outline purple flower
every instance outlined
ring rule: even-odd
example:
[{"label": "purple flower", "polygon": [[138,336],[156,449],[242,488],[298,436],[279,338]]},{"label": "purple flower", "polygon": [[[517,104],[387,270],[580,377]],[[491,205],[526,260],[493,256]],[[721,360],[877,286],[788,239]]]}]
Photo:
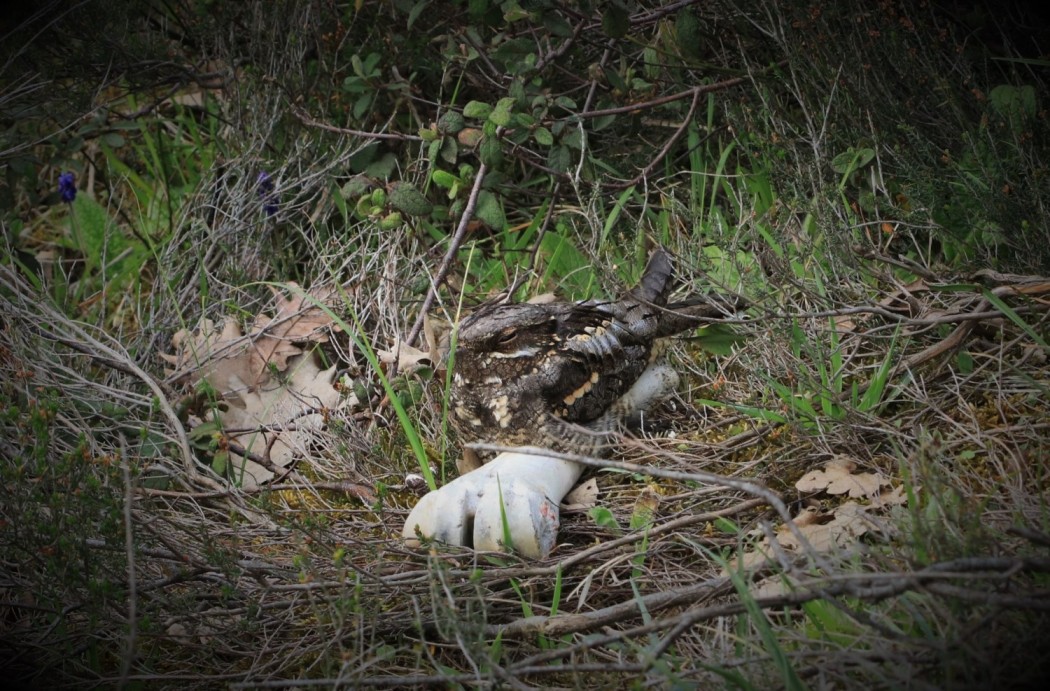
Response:
[{"label": "purple flower", "polygon": [[263,204],[263,209],[267,216],[273,216],[278,212],[277,199],[274,182],[269,173],[264,171],[259,173],[257,180],[257,192],[259,197]]},{"label": "purple flower", "polygon": [[59,190],[62,200],[67,203],[71,203],[76,199],[77,192],[74,173],[70,172],[65,172],[59,175]]}]

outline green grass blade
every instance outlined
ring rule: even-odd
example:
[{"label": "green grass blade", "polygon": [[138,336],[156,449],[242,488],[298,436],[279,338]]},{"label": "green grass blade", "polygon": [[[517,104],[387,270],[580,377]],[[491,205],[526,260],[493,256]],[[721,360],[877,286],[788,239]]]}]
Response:
[{"label": "green grass blade", "polygon": [[344,295],[344,303],[348,309],[353,326],[349,325],[343,318],[336,314],[326,305],[297,285],[263,282],[263,284],[284,289],[306,300],[323,311],[348,334],[353,344],[365,357],[376,374],[415,455],[421,472],[430,490],[438,489],[430,468],[426,453],[419,435],[400,399],[386,375],[378,358],[367,337],[367,333],[357,317],[356,313],[350,306],[350,300]]},{"label": "green grass blade", "polygon": [[1045,349],[1050,351],[1050,345],[1026,322],[1010,307],[1000,298],[986,288],[982,288],[982,292],[983,296],[1020,328],[1035,342]]},{"label": "green grass blade", "polygon": [[798,675],[780,644],[769,620],[748,588],[743,576],[744,572],[743,568],[734,568],[729,562],[719,555],[711,553],[712,557],[719,561],[728,574],[748,615],[759,635],[767,652],[780,672],[784,687],[790,691],[803,691],[808,688]]},{"label": "green grass blade", "polygon": [[873,376],[868,388],[864,393],[858,405],[859,410],[863,412],[872,411],[880,405],[891,372],[895,361],[894,357],[901,329],[899,324],[890,343],[889,349],[878,369]]}]

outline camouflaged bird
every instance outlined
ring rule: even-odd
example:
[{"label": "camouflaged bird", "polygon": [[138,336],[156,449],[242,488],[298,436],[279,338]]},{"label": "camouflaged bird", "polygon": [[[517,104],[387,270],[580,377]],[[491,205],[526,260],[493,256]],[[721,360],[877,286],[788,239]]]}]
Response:
[{"label": "camouflaged bird", "polygon": [[724,316],[741,306],[738,300],[719,297],[703,298],[667,304],[673,281],[672,257],[660,248],[651,256],[639,284],[619,300],[537,304],[499,304],[482,307],[460,324],[450,396],[453,421],[465,441],[481,440],[507,446],[537,446],[567,452],[593,455],[609,442],[609,437],[635,410],[638,404],[627,403],[625,395],[659,354],[658,340]]}]

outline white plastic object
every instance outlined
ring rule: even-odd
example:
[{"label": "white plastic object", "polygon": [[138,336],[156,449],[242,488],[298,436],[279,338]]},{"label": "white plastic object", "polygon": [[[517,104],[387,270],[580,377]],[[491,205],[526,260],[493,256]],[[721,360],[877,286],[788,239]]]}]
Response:
[{"label": "white plastic object", "polygon": [[[509,452],[500,454],[485,465],[422,497],[406,520],[403,535],[409,546],[418,546],[417,529],[426,537],[445,543],[489,551],[513,549],[527,558],[543,558],[551,552],[556,543],[560,518],[559,503],[577,481],[583,467],[569,461],[541,456]],[[504,545],[504,515],[512,544]]]}]

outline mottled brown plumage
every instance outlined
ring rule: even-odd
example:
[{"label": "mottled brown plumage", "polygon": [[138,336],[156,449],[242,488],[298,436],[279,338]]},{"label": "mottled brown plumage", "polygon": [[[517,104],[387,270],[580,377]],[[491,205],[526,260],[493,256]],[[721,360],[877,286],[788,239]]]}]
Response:
[{"label": "mottled brown plumage", "polygon": [[465,441],[481,440],[510,446],[531,445],[578,453],[596,453],[625,417],[635,412],[623,397],[652,362],[656,340],[721,317],[739,306],[736,300],[713,298],[667,304],[673,281],[671,257],[661,248],[652,255],[639,284],[619,300],[566,303],[493,305],[481,308],[461,323],[455,355],[451,400],[452,418]]}]

